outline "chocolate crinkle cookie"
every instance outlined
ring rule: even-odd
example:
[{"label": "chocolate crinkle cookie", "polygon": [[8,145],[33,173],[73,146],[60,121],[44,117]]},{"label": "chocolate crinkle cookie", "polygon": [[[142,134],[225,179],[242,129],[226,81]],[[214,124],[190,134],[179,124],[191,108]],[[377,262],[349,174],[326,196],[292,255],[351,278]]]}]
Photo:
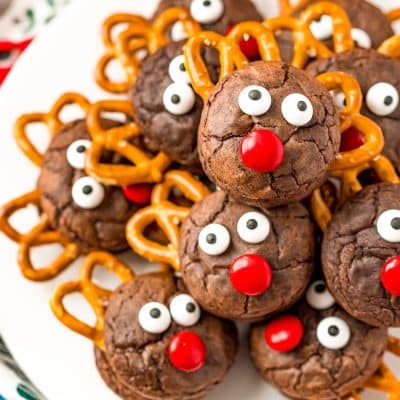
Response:
[{"label": "chocolate crinkle cookie", "polygon": [[[340,71],[344,72],[355,77],[359,83],[363,93],[364,99],[362,110],[362,114],[371,119],[382,129],[385,139],[384,153],[393,163],[399,172],[400,170],[400,136],[398,131],[398,127],[400,123],[400,109],[399,102],[400,82],[399,78],[400,62],[397,60],[381,54],[374,50],[356,49],[335,55],[330,58],[316,61],[308,66],[307,72],[314,76],[318,75],[325,72]],[[339,108],[343,108],[345,99],[342,93],[335,93],[335,102]]]},{"label": "chocolate crinkle cookie", "polygon": [[239,201],[248,204],[271,207],[302,200],[325,181],[328,167],[339,150],[340,136],[338,115],[332,97],[326,88],[303,71],[281,62],[261,62],[253,62],[248,66],[229,75],[217,84],[205,105],[199,129],[198,144],[199,152],[204,171],[214,183]]},{"label": "chocolate crinkle cookie", "polygon": [[374,326],[400,326],[400,302],[398,298],[400,290],[400,185],[383,183],[369,186],[347,201],[334,215],[324,236],[322,251],[322,261],[324,273],[331,292],[341,306],[354,317]]},{"label": "chocolate crinkle cookie", "polygon": [[[256,8],[252,1],[248,0],[161,0],[155,12],[154,17],[155,18],[168,9],[172,7],[182,7],[190,10],[192,17],[202,26],[203,30],[216,32],[224,35],[231,26],[243,21],[262,21],[263,18]],[[178,22],[172,27],[171,36],[173,40],[180,40],[185,38],[185,34],[181,23]]]},{"label": "chocolate crinkle cookie", "polygon": [[96,349],[96,360],[98,368],[106,383],[124,399],[176,400],[201,399],[211,389],[222,380],[234,361],[238,346],[237,330],[234,324],[214,317],[201,310],[197,302],[188,294],[181,281],[169,273],[153,273],[140,276],[120,287],[112,296],[106,312],[104,332],[105,342],[105,352]]},{"label": "chocolate crinkle cookie", "polygon": [[[123,250],[128,247],[125,237],[125,226],[128,220],[139,206],[127,200],[119,187],[104,186],[94,178],[86,175],[84,169],[86,149],[92,144],[84,120],[78,120],[68,124],[55,134],[44,156],[37,187],[41,190],[41,206],[48,219],[52,228],[59,231],[72,241],[78,243],[84,252],[97,249],[102,249],[114,252]],[[116,126],[115,122],[108,120],[102,120],[104,128]],[[112,162],[114,156],[109,154],[104,157],[104,162]]]},{"label": "chocolate crinkle cookie", "polygon": [[237,202],[222,191],[217,191],[193,207],[189,216],[182,226],[179,252],[182,276],[189,291],[202,307],[215,315],[234,320],[256,321],[287,308],[299,300],[309,283],[314,266],[314,228],[306,209],[299,203],[272,209],[250,207]]},{"label": "chocolate crinkle cookie", "polygon": [[[174,161],[186,167],[201,169],[197,149],[197,131],[203,107],[203,100],[195,94],[190,84],[190,78],[185,69],[183,51],[184,41],[179,42],[172,42],[163,47],[144,61],[140,72],[130,93],[130,97],[134,107],[136,121],[139,125],[144,138],[144,142],[148,149],[154,152],[163,151]],[[219,71],[219,63],[218,56],[210,51],[206,51],[205,58],[208,68],[213,79],[217,79]]]},{"label": "chocolate crinkle cookie", "polygon": [[387,343],[387,330],[383,328],[375,328],[354,319],[336,304],[323,281],[316,281],[308,289],[305,300],[290,310],[287,314],[276,316],[272,320],[254,325],[250,328],[249,345],[252,359],[257,369],[264,379],[276,387],[284,394],[293,399],[320,400],[330,400],[341,399],[359,389],[363,384],[380,366]]}]

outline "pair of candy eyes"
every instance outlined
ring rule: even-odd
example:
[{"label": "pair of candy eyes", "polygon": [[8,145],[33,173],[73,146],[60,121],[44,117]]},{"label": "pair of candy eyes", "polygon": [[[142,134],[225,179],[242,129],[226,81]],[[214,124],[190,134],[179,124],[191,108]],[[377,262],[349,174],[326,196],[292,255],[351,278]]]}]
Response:
[{"label": "pair of candy eyes", "polygon": [[[98,181],[93,178],[88,176],[84,176],[75,181],[72,187],[72,193],[71,193],[73,201],[80,207],[86,209],[93,209],[99,206],[105,198],[105,189]],[[66,155],[67,161],[70,166],[75,169],[80,170],[84,169],[86,153],[87,149],[92,145],[90,140],[81,139],[76,141],[69,145]]]},{"label": "pair of candy eyes", "polygon": [[[308,124],[312,120],[314,112],[312,103],[305,95],[298,93],[292,93],[284,98],[281,104],[281,112],[283,117],[289,124],[300,127]],[[257,85],[251,85],[246,87],[240,92],[238,100],[239,107],[242,112],[250,116],[260,116],[267,113],[271,107],[273,101],[270,92],[264,87]]]},{"label": "pair of candy eyes", "polygon": [[[237,223],[237,232],[240,238],[247,243],[252,244],[260,243],[268,237],[271,227],[269,219],[263,214],[255,211],[253,212],[247,212],[240,217]],[[229,247],[231,240],[231,236],[227,228],[221,224],[213,223],[204,227],[200,232],[198,239],[199,248],[205,253],[212,256],[217,256],[223,254]]]},{"label": "pair of candy eyes", "polygon": [[[317,21],[315,21],[310,24],[310,29],[316,39],[321,40],[325,40],[330,39],[333,35],[333,26],[332,19],[329,15],[324,15]],[[372,42],[370,37],[367,32],[361,29],[357,28],[351,28],[351,35],[353,39],[356,43],[358,47],[368,49],[372,48]]]},{"label": "pair of candy eyes", "polygon": [[[379,82],[370,87],[365,98],[366,104],[371,112],[378,116],[387,116],[395,111],[399,104],[399,93],[397,89],[392,85],[388,83],[384,82]],[[343,109],[346,105],[346,98],[344,93],[339,91],[340,92],[333,92],[332,94],[336,105],[339,109]]]},{"label": "pair of candy eyes", "polygon": [[149,302],[142,306],[138,315],[138,320],[140,325],[144,331],[154,334],[160,334],[166,331],[170,326],[173,319],[177,324],[186,327],[194,326],[199,320],[201,316],[201,311],[199,306],[195,300],[188,294],[181,294],[173,298],[168,309],[164,304],[157,302]]}]

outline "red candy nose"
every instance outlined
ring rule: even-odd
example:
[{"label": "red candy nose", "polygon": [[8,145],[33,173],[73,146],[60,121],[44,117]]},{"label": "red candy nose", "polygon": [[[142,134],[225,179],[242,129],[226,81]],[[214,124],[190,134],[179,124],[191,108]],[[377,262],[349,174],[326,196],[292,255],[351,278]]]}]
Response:
[{"label": "red candy nose", "polygon": [[204,364],[206,359],[206,348],[204,343],[200,336],[191,331],[182,331],[174,336],[169,343],[168,352],[170,361],[175,368],[185,372],[194,372],[201,368]]},{"label": "red candy nose", "polygon": [[381,281],[384,288],[391,294],[397,297],[400,297],[400,256],[395,256],[388,259],[384,264],[382,268],[381,277]]},{"label": "red candy nose", "polygon": [[151,198],[152,185],[144,183],[142,184],[136,184],[124,187],[122,189],[124,196],[130,201],[139,205],[145,205],[149,203]]},{"label": "red candy nose", "polygon": [[265,340],[268,346],[272,349],[279,352],[288,352],[294,350],[300,343],[304,334],[304,330],[302,322],[297,317],[290,315],[285,315],[275,319],[266,325],[265,332]]},{"label": "red candy nose", "polygon": [[356,128],[354,127],[350,127],[350,128],[343,132],[341,136],[340,152],[345,152],[354,150],[362,146],[365,142],[364,137],[360,131]]},{"label": "red candy nose", "polygon": [[[246,57],[251,61],[255,61],[261,59],[260,55],[257,41],[256,39],[252,37],[247,37],[249,38],[244,38],[239,44],[241,50]],[[232,25],[232,26],[228,28],[226,34],[229,34],[235,25]]]},{"label": "red candy nose", "polygon": [[230,278],[232,286],[239,292],[247,296],[256,296],[265,292],[271,284],[272,278],[272,274],[271,267],[265,259],[255,254],[247,254],[239,257],[234,260],[230,268]]},{"label": "red candy nose", "polygon": [[267,130],[260,130],[256,130],[249,133],[242,139],[240,150],[242,160],[245,166],[255,171],[265,173],[272,172],[280,166],[284,158],[284,148],[281,140],[274,132]]}]

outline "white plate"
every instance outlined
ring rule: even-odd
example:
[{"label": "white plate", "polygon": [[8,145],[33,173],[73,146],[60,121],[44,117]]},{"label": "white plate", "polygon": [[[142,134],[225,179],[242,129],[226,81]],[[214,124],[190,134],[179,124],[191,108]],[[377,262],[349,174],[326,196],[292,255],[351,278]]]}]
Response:
[{"label": "white plate", "polygon": [[[65,91],[80,91],[92,100],[109,97],[97,87],[92,78],[93,67],[102,50],[99,29],[104,18],[113,12],[124,11],[140,13],[149,17],[158,0],[77,0],[64,14],[45,30],[18,62],[0,92],[0,133],[1,137],[0,154],[0,204],[33,188],[38,172],[19,152],[13,140],[12,129],[15,118],[25,112],[47,110],[54,100]],[[0,330],[16,359],[27,374],[43,393],[51,400],[108,400],[117,398],[102,382],[95,368],[91,343],[60,325],[50,312],[48,302],[56,284],[77,277],[78,264],[69,269],[54,281],[43,284],[34,284],[21,278],[16,263],[16,246],[1,235],[0,240]],[[208,396],[208,400],[222,399],[239,400],[283,399],[256,374],[248,359],[245,336],[243,335],[243,345],[236,363],[226,380]],[[257,0],[259,8],[271,17],[276,11],[276,0]],[[92,316],[80,298],[73,298],[70,303],[83,317]],[[51,249],[34,253],[36,261],[44,263],[55,250]],[[34,222],[33,214],[26,214],[16,219],[26,228]],[[389,9],[400,5],[400,0],[377,1]],[[142,260],[132,259],[136,269],[145,265]],[[394,367],[400,372],[400,362],[391,360]],[[372,393],[368,399],[379,399],[378,395]],[[41,137],[39,141],[43,145],[46,141]]]}]

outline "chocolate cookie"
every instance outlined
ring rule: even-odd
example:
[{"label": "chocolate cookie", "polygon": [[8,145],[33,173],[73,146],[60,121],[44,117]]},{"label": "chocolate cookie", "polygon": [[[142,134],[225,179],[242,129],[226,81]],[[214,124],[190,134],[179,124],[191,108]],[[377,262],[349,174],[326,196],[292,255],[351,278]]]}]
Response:
[{"label": "chocolate cookie", "polygon": [[337,301],[344,309],[356,318],[374,326],[400,326],[400,302],[397,298],[400,294],[399,288],[400,244],[400,185],[390,184],[380,184],[369,186],[345,203],[335,214],[324,236],[322,251],[322,261],[324,273],[330,290]]},{"label": "chocolate cookie", "polygon": [[[400,82],[399,78],[400,62],[396,59],[385,56],[373,50],[357,49],[350,51],[335,55],[328,59],[316,61],[308,66],[307,72],[314,76],[331,71],[341,71],[353,76],[357,79],[361,87],[364,97],[364,101],[361,113],[376,122],[381,128],[385,137],[385,142],[384,153],[394,164],[398,171],[400,171],[400,136],[398,133],[398,129],[400,122],[400,111],[399,102]],[[343,107],[343,96],[338,92],[335,101],[339,107]]]},{"label": "chocolate cookie", "polygon": [[[238,347],[237,331],[234,324],[214,317],[201,310],[195,300],[187,294],[180,280],[175,280],[171,273],[155,273],[140,276],[122,286],[113,294],[106,313],[104,333],[106,350],[106,363],[101,369],[106,370],[108,364],[114,374],[107,373],[106,377],[114,376],[113,381],[128,389],[130,394],[152,400],[164,399],[179,400],[204,398],[206,392],[221,381],[233,363]],[[120,386],[113,387],[120,391]]]},{"label": "chocolate cookie", "polygon": [[[332,2],[340,6],[347,14],[352,26],[352,36],[356,46],[360,48],[378,48],[385,40],[394,35],[394,32],[390,22],[382,10],[365,0],[332,0]],[[313,22],[310,26],[311,31],[317,39],[323,41],[329,48],[333,49],[333,31],[332,18],[324,14],[318,21]],[[278,35],[282,58],[286,61],[290,61],[293,56],[293,42],[291,33],[286,33]],[[310,0],[300,9],[295,12],[293,16],[297,16],[311,5],[321,0]]]},{"label": "chocolate cookie", "polygon": [[[197,131],[203,107],[203,100],[195,94],[190,84],[190,78],[184,67],[183,47],[185,40],[168,44],[149,57],[143,62],[142,67],[135,84],[131,90],[130,97],[134,107],[136,120],[140,127],[144,137],[144,144],[153,152],[163,151],[173,160],[185,166],[200,169],[197,147]],[[212,56],[212,52],[207,52],[206,61],[213,79],[217,79],[219,67],[218,56]]]},{"label": "chocolate cookie", "polygon": [[[102,249],[110,251],[120,251],[128,247],[125,237],[125,224],[130,217],[140,206],[128,201],[119,188],[109,186],[105,187],[95,179],[86,175],[84,171],[85,150],[90,144],[90,138],[84,121],[79,120],[68,124],[57,133],[52,140],[44,156],[39,178],[38,185],[42,195],[41,206],[49,221],[52,228],[58,230],[73,241],[79,244],[84,252],[94,249]],[[111,127],[117,124],[109,120],[103,120],[105,127]],[[104,160],[106,162],[112,162],[112,155],[108,154]]]},{"label": "chocolate cookie", "polygon": [[255,321],[287,308],[299,299],[308,285],[314,267],[314,228],[307,211],[300,203],[270,210],[263,208],[258,209],[238,203],[221,190],[208,196],[201,202],[194,206],[187,220],[183,223],[179,248],[182,277],[189,291],[202,307],[213,314],[227,319]]},{"label": "chocolate cookie", "polygon": [[305,72],[280,62],[260,62],[252,63],[244,69],[234,72],[218,83],[205,104],[199,129],[198,143],[200,158],[205,172],[215,184],[240,201],[249,204],[272,207],[304,199],[308,195],[326,179],[327,169],[339,149],[340,136],[338,115],[331,95],[318,81],[308,76]]},{"label": "chocolate cookie", "polygon": [[[231,26],[243,21],[261,21],[264,19],[250,0],[161,0],[155,12],[154,19],[169,8],[174,7],[182,7],[190,10],[193,18],[202,25],[203,30],[210,31],[214,31],[224,35]],[[172,29],[171,34],[173,40],[180,40],[186,37],[181,24],[177,23]]]},{"label": "chocolate cookie", "polygon": [[251,328],[249,337],[251,356],[256,367],[265,380],[277,387],[283,393],[293,399],[330,400],[342,398],[361,387],[364,382],[379,368],[387,342],[387,331],[383,328],[374,328],[356,320],[335,304],[333,298],[326,289],[324,282],[316,281],[307,292],[307,300],[290,310],[290,314],[281,315],[268,322],[255,325]]}]

